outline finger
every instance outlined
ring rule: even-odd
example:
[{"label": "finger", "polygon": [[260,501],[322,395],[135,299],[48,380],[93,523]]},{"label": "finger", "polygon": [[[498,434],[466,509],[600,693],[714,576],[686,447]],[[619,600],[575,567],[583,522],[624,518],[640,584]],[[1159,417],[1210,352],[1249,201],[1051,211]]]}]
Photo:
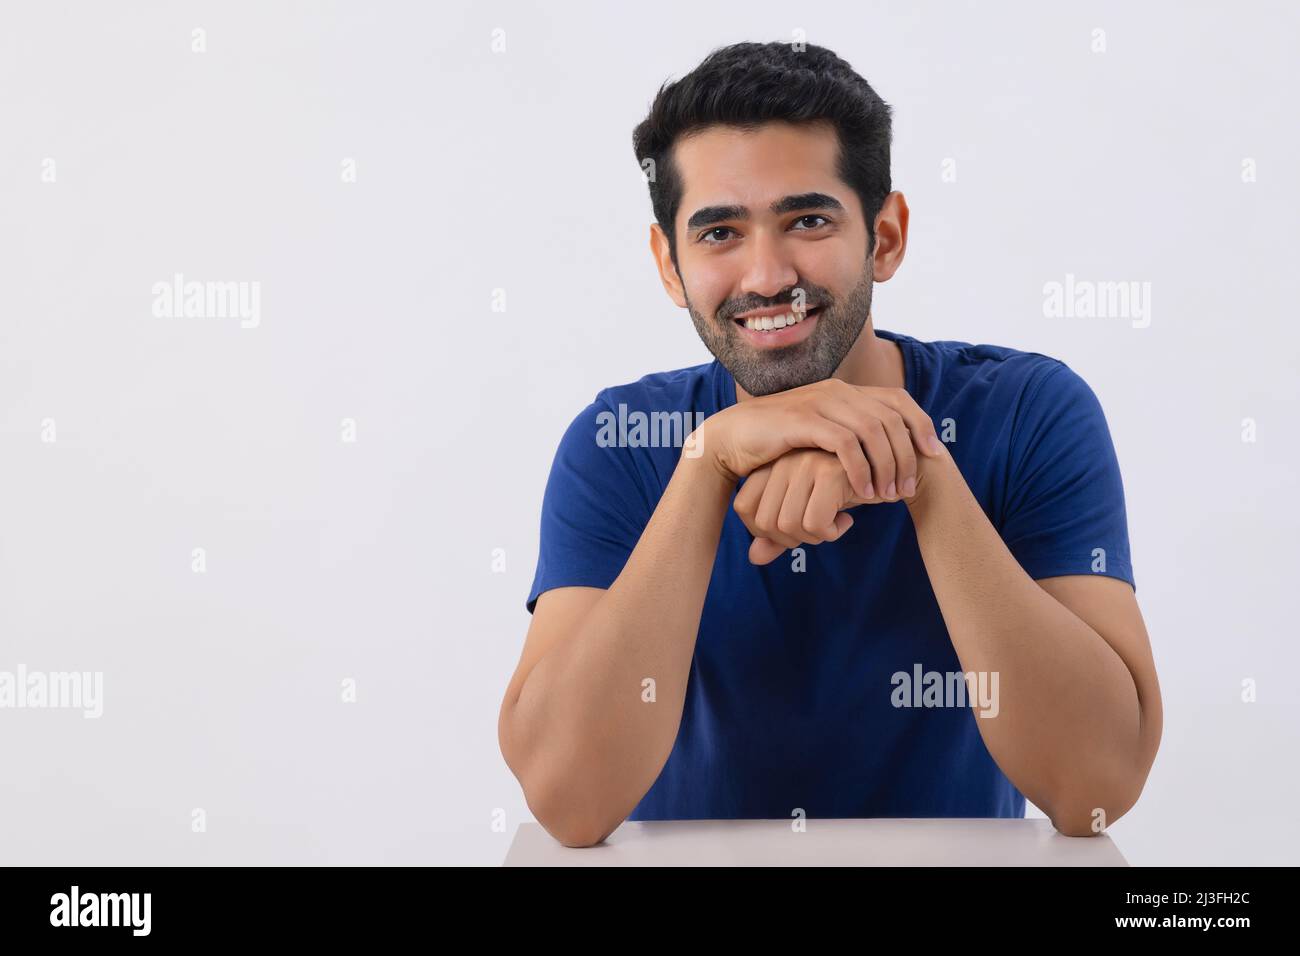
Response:
[{"label": "finger", "polygon": [[764,490],[771,477],[773,470],[773,464],[769,463],[749,475],[744,481],[733,503],[733,508],[747,525],[752,521],[759,505]]},{"label": "finger", "polygon": [[[793,413],[794,423],[789,423],[790,435],[787,440],[797,447],[816,447],[837,455],[854,489],[864,490],[864,497],[872,497],[871,469],[860,438],[853,429],[819,412],[812,413],[799,412]],[[855,416],[846,413],[843,407],[836,407],[836,403],[823,402],[822,406],[829,412],[852,421]]]},{"label": "finger", "polygon": [[873,488],[868,488],[863,499],[870,500],[878,496],[880,500],[896,500],[898,477],[893,443],[883,421],[884,416],[898,417],[898,413],[889,406],[873,398],[863,397],[855,393],[855,400],[843,402],[843,414],[855,434],[861,436],[861,441],[871,467]]},{"label": "finger", "polygon": [[839,474],[827,473],[820,474],[810,494],[802,519],[804,528],[817,531],[825,540],[833,540],[831,533],[835,526],[835,516],[846,503],[844,499],[844,489],[845,481],[842,471],[837,466],[835,470]]},{"label": "finger", "polygon": [[749,561],[755,565],[765,565],[770,563],[784,552],[785,548],[768,538],[756,537],[749,548]]},{"label": "finger", "polygon": [[[777,517],[777,528],[783,534],[802,543],[817,544],[824,540],[821,533],[826,527],[811,530],[806,527],[804,519],[817,476],[812,470],[800,468],[792,476]],[[842,471],[836,463],[836,469]]]},{"label": "finger", "polygon": [[911,434],[902,415],[890,407],[882,403],[877,406],[879,416],[891,446],[895,467],[895,477],[898,495],[905,497],[914,496],[916,487],[917,461]]},{"label": "finger", "polygon": [[903,390],[896,390],[895,396],[891,398],[885,397],[879,398],[900,414],[903,418],[910,435],[911,442],[918,451],[930,457],[942,456],[945,450],[943,442],[939,439],[932,419],[916,402],[909,393]]},{"label": "finger", "polygon": [[784,502],[789,479],[788,469],[774,469],[772,477],[765,488],[758,508],[749,529],[755,537],[766,537],[786,548],[797,547],[800,542],[780,532],[778,523],[781,508]]},{"label": "finger", "polygon": [[833,535],[828,536],[826,540],[831,541],[837,540],[841,537],[852,527],[854,520],[852,516],[846,512],[838,512],[834,519],[834,530]]},{"label": "finger", "polygon": [[894,450],[882,421],[868,410],[865,414],[869,417],[869,423],[866,427],[869,436],[866,445],[866,453],[871,466],[875,493],[883,500],[894,500],[896,496]]}]

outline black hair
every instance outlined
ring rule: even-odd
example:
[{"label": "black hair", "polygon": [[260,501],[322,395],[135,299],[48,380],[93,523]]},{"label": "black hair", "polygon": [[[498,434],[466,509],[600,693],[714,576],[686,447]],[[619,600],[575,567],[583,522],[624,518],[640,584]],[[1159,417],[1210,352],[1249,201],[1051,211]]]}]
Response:
[{"label": "black hair", "polygon": [[829,49],[811,44],[741,42],[713,50],[696,68],[676,82],[665,81],[656,95],[647,117],[633,130],[633,145],[638,163],[649,173],[649,187],[654,216],[667,235],[674,268],[678,265],[674,224],[683,193],[683,183],[672,161],[672,146],[681,137],[716,124],[751,130],[766,122],[831,122],[839,138],[838,176],[858,194],[866,219],[870,250],[875,248],[874,221],[890,191],[891,109],[850,65]]}]

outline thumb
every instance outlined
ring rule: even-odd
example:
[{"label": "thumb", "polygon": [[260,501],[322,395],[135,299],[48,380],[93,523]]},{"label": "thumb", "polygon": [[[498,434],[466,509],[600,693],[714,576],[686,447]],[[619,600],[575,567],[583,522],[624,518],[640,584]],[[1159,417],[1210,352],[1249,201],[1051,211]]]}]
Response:
[{"label": "thumb", "polygon": [[828,542],[837,540],[845,534],[852,526],[854,522],[853,517],[846,512],[842,511],[835,515],[833,526],[823,537]]},{"label": "thumb", "polygon": [[752,543],[748,553],[751,564],[760,565],[767,565],[781,555],[785,549],[780,545],[770,539],[762,537],[756,537]]}]

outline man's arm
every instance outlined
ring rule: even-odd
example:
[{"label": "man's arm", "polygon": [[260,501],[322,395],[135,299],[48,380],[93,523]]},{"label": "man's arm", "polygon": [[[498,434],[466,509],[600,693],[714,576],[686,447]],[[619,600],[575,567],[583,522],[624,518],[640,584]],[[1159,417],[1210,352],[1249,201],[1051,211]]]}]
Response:
[{"label": "man's arm", "polygon": [[1149,640],[1132,589],[1125,582],[1101,576],[1071,575],[1034,581],[1017,562],[985,514],[950,456],[923,462],[916,495],[907,500],[920,550],[954,648],[964,671],[999,673],[999,713],[975,720],[992,757],[1016,787],[1047,814],[1058,831],[1073,836],[1094,835],[1095,810],[1105,813],[1098,826],[1109,826],[1137,801],[1155,757],[1162,731],[1162,706]]},{"label": "man's arm", "polygon": [[[561,588],[543,593],[538,599],[521,661],[505,695],[498,726],[502,755],[522,785],[529,808],[548,831],[566,846],[587,846],[600,842],[621,823],[650,788],[668,758],[677,735],[702,608],[734,484],[704,459],[682,457],[644,533],[610,589]],[[643,699],[645,679],[653,679],[655,702]]]}]

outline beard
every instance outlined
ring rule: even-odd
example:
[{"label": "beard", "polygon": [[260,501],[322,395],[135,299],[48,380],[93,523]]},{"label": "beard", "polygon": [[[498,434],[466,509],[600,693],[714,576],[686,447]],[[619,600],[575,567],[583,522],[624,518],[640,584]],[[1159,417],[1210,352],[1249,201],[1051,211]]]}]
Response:
[{"label": "beard", "polygon": [[740,303],[720,308],[716,318],[706,319],[698,313],[687,298],[687,307],[698,334],[708,349],[749,395],[758,396],[781,392],[831,377],[857,340],[870,312],[873,288],[872,266],[870,259],[857,286],[841,301],[822,289],[804,284],[795,287],[804,290],[810,308],[820,306],[812,333],[803,341],[781,348],[758,349],[746,342],[734,318],[736,314],[756,308],[789,304],[791,299],[767,303]]}]

